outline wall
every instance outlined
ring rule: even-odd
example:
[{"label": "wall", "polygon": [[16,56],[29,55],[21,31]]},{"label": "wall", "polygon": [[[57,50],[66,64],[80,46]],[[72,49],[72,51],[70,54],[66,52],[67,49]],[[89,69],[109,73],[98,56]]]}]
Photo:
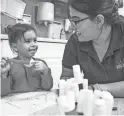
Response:
[{"label": "wall", "polygon": [[120,8],[119,10],[119,14],[123,16],[124,16],[124,0],[123,1],[123,8]]},{"label": "wall", "polygon": [[[43,1],[46,1],[46,0],[21,0],[24,1],[26,3],[26,7],[24,13],[25,14],[29,14],[33,17],[31,18],[32,22],[32,26],[33,25],[36,27],[38,36],[41,37],[47,37],[48,27],[44,26],[44,24],[38,24],[36,21],[36,16],[35,9],[38,4],[39,3]],[[1,33],[5,34],[3,33],[5,33],[4,28],[6,25],[14,25],[16,23],[15,19],[13,19],[3,14],[1,16]],[[55,21],[58,21],[63,22],[63,18],[55,17]],[[48,0],[47,1],[51,1],[52,0]]]}]

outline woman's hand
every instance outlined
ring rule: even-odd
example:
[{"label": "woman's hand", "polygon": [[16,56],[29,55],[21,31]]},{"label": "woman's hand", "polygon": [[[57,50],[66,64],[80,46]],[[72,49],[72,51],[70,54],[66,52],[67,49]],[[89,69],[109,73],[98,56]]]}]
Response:
[{"label": "woman's hand", "polygon": [[41,61],[34,61],[33,63],[32,61],[34,68],[34,70],[39,71],[44,71],[44,70],[49,68]]},{"label": "woman's hand", "polygon": [[1,63],[1,74],[5,74],[6,75],[10,69],[10,65],[9,58],[5,57],[4,56],[1,60],[0,65]]}]

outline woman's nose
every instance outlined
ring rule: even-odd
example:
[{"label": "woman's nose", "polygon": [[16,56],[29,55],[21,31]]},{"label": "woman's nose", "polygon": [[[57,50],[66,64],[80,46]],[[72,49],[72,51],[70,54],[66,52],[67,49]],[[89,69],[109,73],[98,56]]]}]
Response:
[{"label": "woman's nose", "polygon": [[74,33],[78,31],[78,29],[76,25],[74,24],[76,23],[71,23],[71,25],[69,29],[72,33]]}]

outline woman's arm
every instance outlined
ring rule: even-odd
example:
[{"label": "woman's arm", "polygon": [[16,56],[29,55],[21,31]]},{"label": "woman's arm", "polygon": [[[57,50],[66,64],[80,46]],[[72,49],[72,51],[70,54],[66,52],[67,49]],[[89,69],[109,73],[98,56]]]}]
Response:
[{"label": "woman's arm", "polygon": [[68,79],[72,77],[74,77],[73,74],[73,70],[71,69],[65,68],[63,65],[62,69],[62,73],[60,79]]},{"label": "woman's arm", "polygon": [[[114,97],[124,97],[124,81],[119,81],[121,82],[117,82],[105,84],[98,84],[101,90],[105,91],[109,91]],[[73,77],[73,70],[71,69],[67,69],[69,68],[62,67],[62,70],[61,79],[68,79],[72,77]],[[95,85],[93,85],[96,90],[97,89],[99,88],[95,88]],[[93,89],[90,87],[89,85],[89,89]]]},{"label": "woman's arm", "polygon": [[99,85],[101,89],[101,90],[105,91],[109,91],[114,97],[124,97],[124,81],[119,81],[121,82],[117,82],[105,84],[99,84]]}]

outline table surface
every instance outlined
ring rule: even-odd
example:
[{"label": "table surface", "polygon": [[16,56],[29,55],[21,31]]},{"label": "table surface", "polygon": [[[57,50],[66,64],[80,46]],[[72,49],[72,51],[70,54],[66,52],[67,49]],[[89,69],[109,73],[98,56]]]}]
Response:
[{"label": "table surface", "polygon": [[114,102],[116,104],[114,106],[118,107],[117,108],[117,110],[115,111],[113,111],[113,115],[123,115],[124,116],[124,98],[115,98]]},{"label": "table surface", "polygon": [[[57,94],[56,94],[53,92],[48,92],[44,91],[42,92],[40,91],[36,92],[22,93],[20,94],[10,95],[1,99],[2,107],[2,116],[15,115],[29,115],[33,116],[38,115],[64,115],[64,112],[58,107],[57,102]],[[124,116],[124,98],[115,98],[114,103],[115,101],[114,106],[118,107],[117,108],[117,110],[112,112],[112,114],[117,116],[122,115]],[[73,115],[77,114],[75,110],[68,115]]]},{"label": "table surface", "polygon": [[[112,111],[112,116],[124,116],[124,98],[115,98],[114,103],[114,107],[117,107],[117,110]],[[75,111],[77,110],[74,110],[68,113],[65,114],[67,115],[75,115],[79,114]]]}]

